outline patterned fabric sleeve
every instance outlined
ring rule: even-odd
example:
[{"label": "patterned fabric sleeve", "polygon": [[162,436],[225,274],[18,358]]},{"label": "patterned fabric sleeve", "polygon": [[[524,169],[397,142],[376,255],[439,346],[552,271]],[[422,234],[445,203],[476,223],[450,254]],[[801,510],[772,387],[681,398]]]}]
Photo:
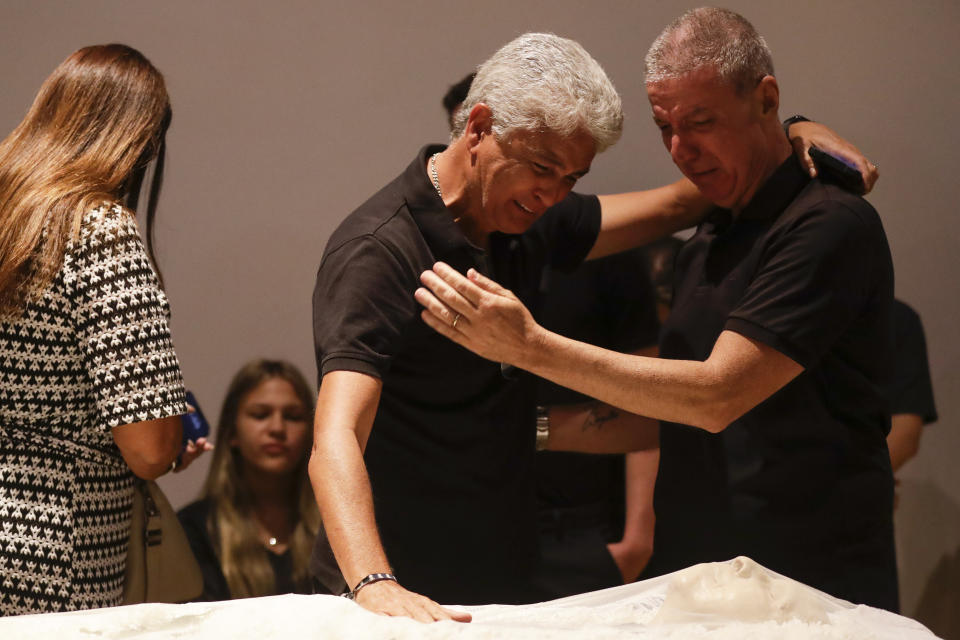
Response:
[{"label": "patterned fabric sleeve", "polygon": [[80,237],[73,251],[68,252],[65,268],[73,283],[77,337],[90,381],[99,428],[106,430],[121,425],[182,414],[187,411],[183,381],[178,360],[174,352],[169,327],[169,305],[142,244],[134,217],[117,205],[108,209],[105,205],[84,217]]}]

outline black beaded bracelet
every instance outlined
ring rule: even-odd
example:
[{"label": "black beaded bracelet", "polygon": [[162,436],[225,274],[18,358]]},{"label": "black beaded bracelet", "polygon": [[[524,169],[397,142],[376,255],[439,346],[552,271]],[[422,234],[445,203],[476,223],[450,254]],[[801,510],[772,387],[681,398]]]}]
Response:
[{"label": "black beaded bracelet", "polygon": [[389,573],[374,573],[366,576],[358,582],[358,584],[350,591],[342,594],[346,599],[355,600],[357,594],[363,587],[376,582],[387,580],[398,582],[397,578],[393,575]]}]

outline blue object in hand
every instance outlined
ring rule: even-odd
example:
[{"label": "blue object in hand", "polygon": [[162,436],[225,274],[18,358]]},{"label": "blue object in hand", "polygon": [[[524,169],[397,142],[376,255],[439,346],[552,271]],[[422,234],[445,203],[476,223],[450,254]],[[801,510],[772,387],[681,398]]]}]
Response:
[{"label": "blue object in hand", "polygon": [[861,173],[853,163],[844,157],[824,151],[812,145],[808,151],[819,171],[821,179],[836,183],[846,190],[858,194],[864,194],[865,187]]},{"label": "blue object in hand", "polygon": [[182,443],[181,452],[185,450],[189,440],[195,441],[199,438],[208,436],[210,431],[209,425],[203,414],[195,397],[190,391],[186,391],[186,397],[187,403],[193,407],[196,411],[181,415],[182,429]]}]

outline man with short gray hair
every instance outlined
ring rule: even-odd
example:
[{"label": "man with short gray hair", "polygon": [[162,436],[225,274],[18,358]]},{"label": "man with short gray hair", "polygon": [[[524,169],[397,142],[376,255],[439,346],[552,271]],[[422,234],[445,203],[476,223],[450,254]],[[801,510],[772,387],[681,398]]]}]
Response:
[{"label": "man with short gray hair", "polygon": [[575,41],[544,34],[525,34],[500,49],[478,69],[466,97],[454,116],[452,124],[452,139],[456,140],[465,132],[473,106],[484,103],[496,115],[491,124],[492,133],[502,139],[508,138],[512,132],[522,130],[533,131],[548,130],[565,137],[574,135],[581,129],[589,133],[595,143],[595,152],[600,153],[616,143],[622,132],[623,116],[620,96],[599,64]]},{"label": "man with short gray hair", "polygon": [[[655,446],[656,431],[638,427],[639,416],[577,408],[550,412],[550,429],[537,439],[533,379],[529,374],[483,360],[438,336],[423,323],[413,295],[420,273],[440,259],[463,271],[474,269],[509,283],[523,300],[535,304],[544,267],[574,268],[580,262],[636,246],[696,222],[708,205],[687,180],[651,191],[599,197],[571,193],[574,183],[589,171],[594,155],[618,140],[622,124],[621,100],[603,70],[576,42],[548,34],[525,34],[505,46],[479,68],[449,146],[425,146],[403,173],[355,211],[332,234],[321,261],[314,296],[314,331],[320,382],[310,474],[329,541],[320,539],[312,567],[326,590],[337,591],[345,580],[353,598],[372,611],[424,620],[470,617],[439,607],[433,600],[461,604],[518,603],[542,599],[530,584],[537,553],[533,472],[535,441],[544,440],[547,447],[594,452],[618,452]],[[463,318],[450,316],[454,328]]]},{"label": "man with short gray hair", "polygon": [[655,122],[676,166],[715,206],[676,257],[673,308],[661,332],[660,359],[619,354],[564,338],[540,328],[515,296],[475,270],[464,277],[443,264],[424,274],[417,298],[428,310],[427,323],[454,341],[494,361],[504,361],[622,409],[661,420],[661,458],[655,498],[656,528],[651,572],[664,573],[698,563],[748,555],[765,566],[839,597],[896,611],[898,605],[892,522],[892,477],[884,439],[890,423],[883,395],[891,344],[892,262],[880,218],[866,201],[825,180],[813,179],[792,153],[778,118],[779,88],[765,42],[742,16],[724,9],[697,9],[683,15],[661,34],[648,54],[647,88]]},{"label": "man with short gray hair", "polygon": [[[328,592],[341,588],[336,564],[358,602],[372,610],[424,620],[467,617],[442,608],[414,591],[443,602],[462,604],[516,603],[540,600],[530,583],[537,554],[533,469],[536,416],[533,377],[485,361],[442,339],[421,322],[413,295],[420,273],[439,259],[505,279],[531,303],[538,297],[541,274],[547,265],[572,268],[589,255],[602,255],[688,225],[706,209],[692,185],[679,183],[646,194],[641,203],[615,201],[613,209],[653,220],[628,238],[601,233],[601,200],[571,193],[574,183],[589,171],[594,155],[617,141],[623,124],[620,97],[598,63],[576,42],[548,34],[525,34],[503,47],[479,68],[449,146],[425,146],[405,172],[349,216],[331,236],[319,269],[314,298],[314,331],[321,382],[310,471],[333,556],[321,539],[312,567]],[[631,420],[625,416],[606,429],[607,438],[590,438],[591,447],[619,451],[642,447],[651,435],[622,426]],[[550,440],[575,448],[586,413],[570,411],[577,422],[555,418]]]}]

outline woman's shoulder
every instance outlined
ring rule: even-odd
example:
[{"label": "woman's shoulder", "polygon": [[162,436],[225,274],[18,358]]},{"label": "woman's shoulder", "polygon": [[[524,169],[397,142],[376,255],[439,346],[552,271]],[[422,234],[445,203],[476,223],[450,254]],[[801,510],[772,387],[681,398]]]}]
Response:
[{"label": "woman's shoulder", "polygon": [[86,212],[81,218],[79,232],[69,244],[65,253],[64,263],[65,277],[69,282],[76,280],[89,283],[102,280],[105,272],[126,274],[128,281],[135,274],[153,270],[136,222],[135,214],[118,203],[112,202],[104,202]]},{"label": "woman's shoulder", "polygon": [[81,219],[78,242],[81,247],[97,246],[125,238],[139,235],[135,214],[118,203],[112,202],[104,202],[85,213]]}]

